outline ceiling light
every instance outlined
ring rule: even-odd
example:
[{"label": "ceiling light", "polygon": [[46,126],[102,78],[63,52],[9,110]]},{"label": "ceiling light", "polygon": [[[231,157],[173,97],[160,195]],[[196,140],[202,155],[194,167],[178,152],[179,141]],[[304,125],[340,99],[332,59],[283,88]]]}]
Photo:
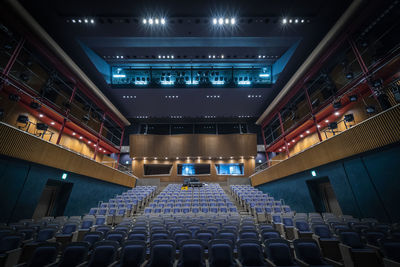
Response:
[{"label": "ceiling light", "polygon": [[215,55],[211,56],[214,58],[215,58]]},{"label": "ceiling light", "polygon": [[210,58],[211,58],[211,55],[207,56]]},{"label": "ceiling light", "polygon": [[168,157],[165,157],[165,160],[168,160]]},{"label": "ceiling light", "polygon": [[301,23],[304,23],[304,19],[303,20],[302,18]]},{"label": "ceiling light", "polygon": [[176,160],[179,160],[179,157],[176,157]]},{"label": "ceiling light", "polygon": [[316,126],[319,128],[322,126],[318,125]]},{"label": "ceiling light", "polygon": [[145,19],[143,19],[142,23],[145,24],[147,24],[147,20]]},{"label": "ceiling light", "polygon": [[171,55],[171,59],[174,59],[174,57],[175,56]]},{"label": "ceiling light", "polygon": [[307,130],[306,133],[309,134],[310,132],[311,131]]},{"label": "ceiling light", "polygon": [[168,54],[167,56],[168,60],[170,57]]},{"label": "ceiling light", "polygon": [[149,21],[148,21],[151,26],[153,23],[153,19],[151,18],[150,17]]},{"label": "ceiling light", "polygon": [[161,19],[161,24],[164,25],[165,25],[166,22],[164,18]]},{"label": "ceiling light", "polygon": [[329,120],[325,120],[325,123],[329,123]]},{"label": "ceiling light", "polygon": [[159,19],[157,17],[155,20],[155,24],[159,24]]},{"label": "ceiling light", "polygon": [[262,56],[260,55],[258,55],[258,58],[262,58]]},{"label": "ceiling light", "polygon": [[159,55],[158,58],[161,59],[161,55]]},{"label": "ceiling light", "polygon": [[74,19],[71,20],[73,21],[71,22],[76,23],[76,20]]},{"label": "ceiling light", "polygon": [[235,18],[231,18],[230,22],[231,24],[232,25],[236,24],[236,19]]},{"label": "ceiling light", "polygon": [[227,18],[225,18],[225,24],[229,24],[229,19]]},{"label": "ceiling light", "polygon": [[90,20],[91,24],[94,24],[94,19],[92,19]]},{"label": "ceiling light", "polygon": [[224,55],[221,55],[222,60],[224,57]]},{"label": "ceiling light", "polygon": [[213,20],[213,24],[216,25],[217,23],[217,19],[215,17]]},{"label": "ceiling light", "polygon": [[292,19],[291,20],[290,18],[289,23],[292,23]]},{"label": "ceiling light", "polygon": [[41,118],[45,116],[43,114],[39,114],[40,119]]},{"label": "ceiling light", "polygon": [[294,143],[295,141],[293,138],[292,142]]},{"label": "ceiling light", "polygon": [[298,19],[295,19],[295,23],[298,23]]},{"label": "ceiling light", "polygon": [[300,137],[303,138],[303,135],[301,133]]},{"label": "ceiling light", "polygon": [[55,125],[55,122],[51,122],[51,125]]},{"label": "ceiling light", "polygon": [[222,159],[222,157],[219,157],[219,159]]},{"label": "ceiling light", "polygon": [[282,21],[283,24],[286,24],[287,23],[287,19],[285,17]]},{"label": "ceiling light", "polygon": [[157,160],[157,157],[155,157],[154,160]]},{"label": "ceiling light", "polygon": [[221,25],[222,25],[224,21],[224,19],[223,18],[219,18],[218,22],[220,26]]},{"label": "ceiling light", "polygon": [[73,132],[72,135],[75,136],[76,134],[77,133]]},{"label": "ceiling light", "polygon": [[339,116],[341,114],[338,112],[333,113],[337,116]]},{"label": "ceiling light", "polygon": [[82,21],[83,20],[79,19],[78,22],[81,23]]},{"label": "ceiling light", "polygon": [[87,23],[88,23],[88,19],[84,19],[84,22]]},{"label": "ceiling light", "polygon": [[[82,135],[81,137],[80,135],[79,139],[83,139]],[[101,149],[100,148],[100,150],[101,150]]]},{"label": "ceiling light", "polygon": [[91,141],[88,141],[88,144],[91,144]]}]

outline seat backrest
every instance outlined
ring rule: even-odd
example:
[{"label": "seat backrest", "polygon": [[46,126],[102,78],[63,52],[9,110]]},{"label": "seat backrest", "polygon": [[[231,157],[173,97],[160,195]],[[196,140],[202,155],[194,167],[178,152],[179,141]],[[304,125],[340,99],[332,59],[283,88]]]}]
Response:
[{"label": "seat backrest", "polygon": [[293,241],[293,243],[296,255],[297,258],[311,265],[324,265],[319,247],[315,240],[311,239],[298,239]]},{"label": "seat backrest", "polygon": [[92,253],[90,260],[88,264],[89,267],[104,267],[109,265],[115,261],[117,251],[119,246],[118,242],[114,241],[110,241],[106,240],[108,241],[100,241],[95,244],[93,248]]},{"label": "seat backrest", "polygon": [[99,241],[103,238],[104,234],[101,232],[93,231],[95,232],[89,232],[85,234],[83,240],[84,242],[88,242],[90,245],[91,246],[95,244],[95,243]]},{"label": "seat backrest", "polygon": [[146,231],[136,230],[134,231],[133,231],[129,233],[128,234],[128,238],[126,239],[131,240],[135,240],[146,241],[147,239],[147,233]]},{"label": "seat backrest", "polygon": [[339,233],[340,239],[340,241],[344,244],[353,248],[364,248],[365,246],[361,239],[360,235],[357,232],[353,231],[343,231]]},{"label": "seat backrest", "polygon": [[368,230],[368,229],[362,231],[362,235],[366,240],[368,244],[376,246],[379,246],[378,240],[387,237],[387,235],[385,232],[377,230]]},{"label": "seat backrest", "polygon": [[275,230],[274,230],[264,229],[266,230],[262,230],[261,235],[262,240],[265,241],[270,239],[274,239],[281,238],[281,236],[279,232]]},{"label": "seat backrest", "polygon": [[64,225],[62,229],[62,233],[65,234],[70,234],[76,231],[77,227],[77,224],[75,223],[68,223],[64,224]]},{"label": "seat backrest", "polygon": [[150,252],[151,258],[149,264],[149,266],[163,266],[167,267],[169,266],[173,266],[176,252],[176,244],[174,241],[170,240],[156,240],[151,243],[151,254]]},{"label": "seat backrest", "polygon": [[328,226],[326,225],[320,224],[316,224],[318,225],[313,226],[313,232],[318,236],[321,238],[331,238],[332,236],[332,235]]},{"label": "seat backrest", "polygon": [[192,239],[192,232],[188,230],[179,230],[174,232],[174,240],[176,244],[177,247],[180,247],[180,244],[182,241]]},{"label": "seat backrest", "polygon": [[81,229],[89,229],[93,224],[93,220],[87,220],[89,219],[85,220],[81,223]]},{"label": "seat backrest", "polygon": [[258,239],[258,235],[257,231],[251,230],[243,230],[239,232],[239,239]]},{"label": "seat backrest", "polygon": [[179,265],[182,266],[205,266],[204,253],[204,247],[203,242],[199,240],[195,240],[191,239],[192,240],[185,240],[181,242],[180,247],[180,255]]},{"label": "seat backrest", "polygon": [[105,239],[107,240],[116,241],[120,243],[124,241],[127,235],[125,232],[121,231],[111,231],[107,233]]},{"label": "seat backrest", "polygon": [[76,266],[80,264],[85,261],[88,255],[90,244],[86,242],[72,242],[67,245],[64,249],[62,256],[59,263],[58,267],[63,267]]},{"label": "seat backrest", "polygon": [[209,263],[211,267],[216,266],[214,267],[225,266],[234,266],[233,253],[233,242],[229,240],[214,239],[209,242],[208,248],[209,246]]},{"label": "seat backrest", "polygon": [[238,251],[238,257],[241,263],[245,266],[265,266],[265,262],[263,258],[262,250],[261,245],[258,240],[254,239],[242,239],[237,242]]},{"label": "seat backrest", "polygon": [[170,239],[170,237],[169,232],[164,230],[159,230],[161,231],[155,231],[151,233],[151,241],[160,240],[165,240]]},{"label": "seat backrest", "polygon": [[0,254],[4,253],[7,251],[13,250],[19,247],[21,244],[23,240],[23,235],[19,234],[7,234],[0,238]]},{"label": "seat backrest", "polygon": [[27,265],[28,266],[44,266],[49,264],[55,262],[58,252],[58,247],[59,247],[58,243],[53,243],[47,242],[39,245],[34,251]]},{"label": "seat backrest", "polygon": [[272,261],[275,265],[280,266],[289,266],[294,265],[293,258],[289,242],[283,239],[279,238],[277,239],[270,239],[265,242],[265,249],[267,256],[268,259]]},{"label": "seat backrest", "polygon": [[234,244],[236,243],[237,237],[235,232],[231,230],[221,230],[217,232],[217,238],[220,239],[225,239],[229,240]]},{"label": "seat backrest", "polygon": [[310,230],[309,226],[307,222],[303,220],[298,220],[296,221],[295,222],[296,228],[300,231],[310,231]]},{"label": "seat backrest", "polygon": [[49,239],[53,238],[57,230],[58,229],[52,228],[44,228],[39,231],[36,238],[36,241],[41,242],[43,242]]},{"label": "seat backrest", "polygon": [[128,266],[137,267],[141,266],[145,259],[146,253],[146,245],[145,241],[133,240],[131,241],[126,241],[123,246],[122,249],[120,262],[120,266],[123,267]]}]

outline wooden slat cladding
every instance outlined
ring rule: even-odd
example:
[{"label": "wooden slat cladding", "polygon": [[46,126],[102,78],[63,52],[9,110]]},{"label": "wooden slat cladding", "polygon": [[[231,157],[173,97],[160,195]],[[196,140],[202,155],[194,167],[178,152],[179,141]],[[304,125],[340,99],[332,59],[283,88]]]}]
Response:
[{"label": "wooden slat cladding", "polygon": [[135,178],[126,174],[82,156],[78,154],[48,142],[3,123],[0,123],[0,153],[4,155],[56,168],[90,177],[101,180],[129,187],[135,187]]},{"label": "wooden slat cladding", "polygon": [[142,158],[145,157],[202,157],[249,157],[256,156],[257,152],[256,134],[230,134],[222,135],[200,134],[183,134],[181,135],[130,135],[130,156]]},{"label": "wooden slat cladding", "polygon": [[397,105],[371,118],[366,120],[351,128],[304,151],[292,157],[255,174],[251,178],[252,185],[255,186],[277,180],[299,172],[342,159],[361,153],[391,144],[395,143],[400,141],[400,105]]}]

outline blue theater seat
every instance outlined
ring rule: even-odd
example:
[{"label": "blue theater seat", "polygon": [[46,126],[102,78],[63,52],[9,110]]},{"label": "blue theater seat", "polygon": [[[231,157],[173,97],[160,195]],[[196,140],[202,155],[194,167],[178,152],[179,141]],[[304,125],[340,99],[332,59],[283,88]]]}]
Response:
[{"label": "blue theater seat", "polygon": [[146,255],[146,243],[143,241],[135,240],[133,241],[126,241],[123,245],[121,250],[121,254],[120,261],[116,263],[115,263],[111,266],[122,267],[138,267],[145,263]]},{"label": "blue theater seat", "polygon": [[31,267],[39,267],[44,266],[55,263],[58,252],[59,247],[58,243],[48,242],[44,242],[46,243],[42,243],[36,247],[29,261],[25,264],[20,265],[18,266]]},{"label": "blue theater seat", "polygon": [[180,243],[180,258],[178,264],[179,267],[203,267],[205,266],[204,251],[205,249],[202,241],[200,240],[185,240]]},{"label": "blue theater seat", "polygon": [[210,241],[208,246],[209,248],[209,263],[210,267],[233,267],[237,266],[236,262],[234,261],[233,254],[233,249],[234,245],[232,241],[224,239],[223,240],[219,239],[215,239]]},{"label": "blue theater seat", "polygon": [[175,260],[176,248],[176,244],[174,241],[170,240],[156,240],[151,243],[150,261],[149,262],[147,266],[150,267],[172,267],[174,264]]},{"label": "blue theater seat", "polygon": [[87,265],[89,267],[105,267],[109,265],[115,261],[117,253],[119,246],[118,242],[114,241],[100,241],[95,244],[94,244],[91,256],[89,261]]},{"label": "blue theater seat", "polygon": [[237,242],[238,254],[238,258],[242,266],[267,266],[267,264],[264,259],[261,245],[257,239],[242,239]]},{"label": "blue theater seat", "polygon": [[293,259],[293,257],[290,246],[290,243],[283,239],[279,238],[277,239],[270,239],[265,242],[265,253],[267,257],[267,262],[272,266],[298,266]]},{"label": "blue theater seat", "polygon": [[297,239],[293,241],[295,253],[295,259],[300,265],[315,266],[336,266],[341,264],[330,260],[324,259],[321,254],[320,249],[316,241],[312,239]]},{"label": "blue theater seat", "polygon": [[73,242],[67,245],[66,245],[64,249],[61,257],[59,261],[53,264],[48,266],[49,267],[64,267],[77,266],[82,263],[86,261],[87,258],[90,245],[86,242]]}]

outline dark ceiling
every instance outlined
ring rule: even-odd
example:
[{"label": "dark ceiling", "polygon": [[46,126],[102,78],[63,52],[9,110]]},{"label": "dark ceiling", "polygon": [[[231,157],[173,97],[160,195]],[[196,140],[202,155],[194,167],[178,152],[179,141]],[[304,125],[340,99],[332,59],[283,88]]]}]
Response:
[{"label": "dark ceiling", "polygon": [[[72,0],[68,1],[44,0],[29,1],[21,0],[23,5],[128,119],[144,121],[149,120],[174,121],[255,121],[344,11],[351,1],[316,0],[298,1],[287,0],[213,1],[196,0],[184,1],[171,0],[167,1],[84,1]],[[273,64],[297,42],[299,44],[278,78],[275,84],[261,88],[150,88],[143,89],[114,88],[107,83],[107,75],[111,74],[110,66],[165,66],[203,64],[211,66],[220,64],[237,67]],[[227,17],[236,19],[236,24],[217,27],[211,22],[214,17]],[[166,25],[143,25],[142,20],[151,17],[166,18]],[[283,18],[304,19],[304,23],[281,24]],[[159,59],[158,55],[174,55],[174,59]],[[224,59],[212,59],[208,55],[225,55]],[[179,98],[166,98],[169,94]],[[85,18],[89,18],[89,23],[83,23]],[[259,60],[258,55],[266,55]],[[259,97],[248,97],[255,94]],[[215,98],[209,96],[220,96]]]}]

